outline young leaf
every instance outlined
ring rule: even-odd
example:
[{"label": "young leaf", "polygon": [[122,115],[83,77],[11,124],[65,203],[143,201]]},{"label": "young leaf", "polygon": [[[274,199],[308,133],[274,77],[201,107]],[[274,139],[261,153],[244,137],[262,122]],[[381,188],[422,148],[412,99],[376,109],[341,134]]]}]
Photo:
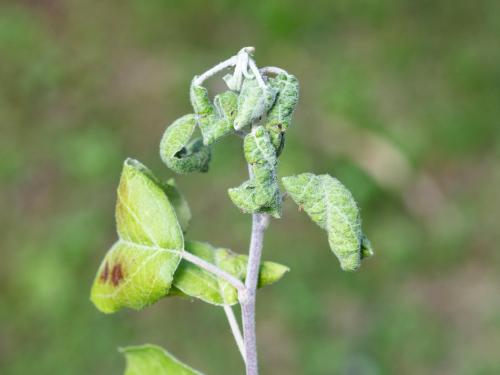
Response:
[{"label": "young leaf", "polygon": [[162,186],[170,202],[173,206],[175,210],[176,215],[180,225],[184,233],[186,232],[192,217],[190,209],[188,204],[184,196],[178,189],[175,183],[174,179],[170,179]]},{"label": "young leaf", "polygon": [[112,313],[124,307],[139,309],[153,303],[168,293],[172,283],[174,273],[180,261],[184,243],[182,231],[173,208],[161,186],[148,169],[138,161],[128,158],[124,164],[119,186],[116,213],[117,231],[120,238],[107,253],[99,268],[91,290],[91,300],[100,311],[107,313]]},{"label": "young leaf", "polygon": [[198,138],[190,142],[189,141],[193,134],[196,126],[196,117],[192,114],[188,114],[178,119],[167,128],[162,138],[160,145],[160,155],[164,163],[171,169],[178,173],[188,173],[196,171],[204,172],[208,171],[208,167],[211,155],[209,146],[203,145],[202,139]]},{"label": "young leaf", "polygon": [[245,136],[244,145],[245,158],[250,166],[252,173],[252,178],[236,188],[232,188],[228,190],[229,195],[234,204],[246,213],[268,213],[277,218],[281,217],[281,204],[282,198],[276,176],[277,160],[276,154],[268,133],[261,125],[253,129],[249,134]]},{"label": "young leaf", "polygon": [[234,122],[234,127],[236,130],[240,130],[245,127],[248,126],[265,114],[272,106],[276,97],[277,91],[274,87],[267,86],[264,88],[260,87],[256,79],[245,79],[242,85],[241,91],[238,100],[238,112]]},{"label": "young leaf", "polygon": [[272,142],[275,148],[277,156],[279,156],[284,146],[285,138],[285,133],[289,127],[292,119],[292,115],[299,98],[299,83],[294,75],[280,74],[275,77],[269,79],[269,85],[277,90],[278,92],[276,100],[273,106],[269,111],[264,126],[268,130]]},{"label": "young leaf", "polygon": [[211,102],[207,90],[203,86],[195,85],[193,80],[190,90],[190,97],[193,108],[197,116],[196,120],[200,128],[202,135],[204,144],[209,145],[233,131],[233,123],[237,110],[237,94],[231,91],[227,91],[218,95],[214,99],[215,107]]},{"label": "young leaf", "polygon": [[238,97],[236,93],[232,91],[226,91],[226,92],[216,95],[214,101],[216,112],[216,116],[208,126],[203,127],[200,122],[200,128],[202,132],[205,144],[211,144],[234,131],[233,123],[237,113],[237,99]]},{"label": "young leaf", "polygon": [[212,103],[211,103],[207,89],[203,86],[197,85],[193,82],[199,77],[195,76],[193,80],[190,87],[190,99],[194,112],[199,116],[207,116],[215,113],[215,109]]},{"label": "young leaf", "polygon": [[[225,281],[187,261],[183,260],[179,266],[174,276],[174,282],[175,290],[173,295],[186,295],[200,299],[210,304],[219,305],[227,304],[231,305],[238,302],[237,290]],[[187,241],[185,245],[185,250],[215,265],[221,269],[244,281],[246,273],[247,260],[247,256],[236,254],[227,249],[214,247],[209,244],[203,242]],[[260,267],[259,280],[259,287],[265,286],[273,283],[279,280],[289,269],[285,266],[272,262],[263,262]]]},{"label": "young leaf", "polygon": [[145,345],[124,347],[126,348],[120,348],[120,352],[125,354],[126,359],[126,363],[125,375],[201,375],[203,374],[186,365],[181,362],[171,354],[162,348],[155,345],[147,344]]},{"label": "young leaf", "polygon": [[297,176],[286,177],[282,179],[285,188],[292,198],[310,217],[314,222],[327,231],[330,247],[339,260],[342,270],[353,271],[360,267],[361,259],[373,252],[368,240],[364,236],[361,229],[361,220],[358,207],[350,191],[336,179],[328,175],[315,175],[308,172]]}]

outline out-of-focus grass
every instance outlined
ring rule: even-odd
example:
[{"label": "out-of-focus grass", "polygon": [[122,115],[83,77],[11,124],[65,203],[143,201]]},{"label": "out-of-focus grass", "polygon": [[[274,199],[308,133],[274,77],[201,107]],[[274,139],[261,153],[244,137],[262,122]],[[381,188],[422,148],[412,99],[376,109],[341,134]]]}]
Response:
[{"label": "out-of-focus grass", "polygon": [[[187,90],[191,77],[246,45],[257,46],[257,63],[279,65],[296,74],[302,82],[302,97],[280,166],[283,175],[308,171],[334,174],[352,189],[363,210],[364,226],[378,253],[355,274],[341,273],[322,232],[287,202],[283,220],[273,222],[266,239],[265,257],[289,265],[293,271],[280,283],[261,292],[258,307],[260,354],[263,374],[494,374],[500,372],[498,349],[500,344],[499,257],[498,253],[500,117],[500,7],[498,1],[316,1],[205,1],[131,0],[127,1],[23,0],[0,3],[0,173],[1,184],[0,239],[0,373],[5,374],[109,374],[122,372],[123,360],[116,351],[117,346],[150,342],[163,345],[188,363],[210,374],[239,374],[243,369],[220,309],[197,302],[167,299],[141,312],[124,311],[112,316],[100,315],[88,300],[89,288],[100,258],[114,240],[113,205],[122,160],[127,156],[137,157],[163,178],[173,175],[159,161],[157,146],[165,125],[189,110]],[[225,191],[246,178],[239,140],[235,138],[216,145],[210,174],[176,177],[190,202],[195,218],[188,237],[246,251],[250,220],[231,205]]]}]

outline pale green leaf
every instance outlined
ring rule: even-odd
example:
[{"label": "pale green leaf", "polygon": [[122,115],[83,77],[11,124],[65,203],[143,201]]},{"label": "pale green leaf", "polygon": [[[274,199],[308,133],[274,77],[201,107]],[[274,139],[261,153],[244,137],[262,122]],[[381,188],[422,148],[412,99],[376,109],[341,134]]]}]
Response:
[{"label": "pale green leaf", "polygon": [[126,360],[126,367],[124,375],[201,375],[203,374],[186,365],[181,362],[171,354],[162,348],[156,345],[146,344],[147,345],[125,347],[120,349],[120,352],[124,353]]},{"label": "pale green leaf", "polygon": [[190,141],[196,127],[196,116],[192,114],[188,114],[178,119],[167,128],[160,143],[160,155],[163,161],[169,168],[178,173],[188,173],[198,171],[207,172],[211,156],[210,147],[203,145],[201,138],[197,138],[192,141]]},{"label": "pale green leaf", "polygon": [[272,106],[276,97],[277,90],[272,87],[268,86],[264,88],[260,87],[256,79],[244,79],[238,99],[238,112],[234,121],[234,127],[236,130],[240,130],[256,121],[268,111]]},{"label": "pale green leaf", "polygon": [[119,186],[116,213],[117,228],[119,239],[107,253],[99,268],[91,290],[91,299],[98,309],[106,313],[112,313],[124,307],[139,309],[156,301],[168,293],[172,283],[174,273],[180,261],[184,243],[182,231],[173,208],[161,186],[148,169],[138,161],[128,158],[124,164]]},{"label": "pale green leaf", "polygon": [[214,99],[214,104],[211,103],[207,90],[203,86],[195,85],[193,81],[190,90],[190,96],[192,105],[197,117],[197,122],[200,128],[204,145],[210,145],[224,136],[233,132],[233,124],[237,111],[237,94],[231,91],[227,91],[223,93],[216,95]]},{"label": "pale green leaf", "polygon": [[206,116],[215,113],[215,108],[210,100],[208,92],[206,88],[200,85],[197,85],[194,83],[197,78],[198,77],[194,77],[190,87],[190,100],[194,111],[197,115],[202,116]]},{"label": "pale green leaf", "polygon": [[178,220],[183,232],[186,232],[192,217],[190,209],[188,204],[184,196],[178,189],[174,180],[175,179],[169,179],[163,186],[165,192],[170,202],[174,208]]},{"label": "pale green leaf", "polygon": [[171,287],[174,273],[178,267],[181,256],[181,250],[172,250],[146,245],[141,245],[119,239],[108,252],[98,270],[91,292],[91,299],[98,309],[105,313],[113,313],[124,307],[132,308],[138,310],[157,301],[166,295]]},{"label": "pale green leaf", "polygon": [[[174,276],[174,283],[175,289],[173,295],[185,295],[197,298],[214,305],[233,304],[238,302],[237,290],[225,281],[187,261],[183,260],[179,266]],[[219,268],[233,275],[242,281],[245,279],[247,262],[247,256],[237,254],[227,249],[221,248],[216,248],[207,243],[192,241],[187,241],[185,245],[185,250],[215,265]],[[259,280],[259,287],[265,286],[273,283],[279,280],[289,269],[285,266],[272,262],[263,262],[260,267]]]},{"label": "pale green leaf", "polygon": [[354,271],[360,266],[361,259],[373,252],[368,240],[363,240],[364,236],[361,229],[361,220],[358,206],[349,190],[336,179],[328,175],[315,175],[308,172],[297,176],[286,177],[282,179],[285,188],[294,201],[307,213],[314,222],[327,231],[330,247],[339,260],[343,270]]},{"label": "pale green leaf", "polygon": [[252,173],[252,178],[238,187],[229,189],[228,192],[231,199],[236,206],[246,213],[267,213],[278,218],[281,216],[281,206],[282,198],[276,176],[277,160],[276,154],[268,133],[263,126],[258,126],[245,136],[244,145],[245,158],[250,166]]},{"label": "pale green leaf", "polygon": [[280,74],[275,77],[269,79],[269,85],[277,90],[278,92],[276,100],[273,106],[269,111],[264,125],[270,134],[271,140],[275,148],[277,154],[279,156],[284,146],[285,133],[289,127],[292,119],[292,115],[299,98],[299,83],[294,75]]}]

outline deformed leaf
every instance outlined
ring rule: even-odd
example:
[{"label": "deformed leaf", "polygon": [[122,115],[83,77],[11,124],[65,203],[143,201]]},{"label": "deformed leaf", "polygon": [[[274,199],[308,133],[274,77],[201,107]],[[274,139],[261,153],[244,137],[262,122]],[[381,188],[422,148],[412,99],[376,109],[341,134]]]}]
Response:
[{"label": "deformed leaf", "polygon": [[196,114],[196,119],[202,134],[204,144],[209,145],[233,131],[233,123],[237,110],[237,97],[236,93],[229,91],[217,95],[214,99],[214,105],[210,100],[207,89],[204,86],[196,85],[193,80],[190,90],[190,97],[193,108]]},{"label": "deformed leaf", "polygon": [[330,247],[339,260],[342,270],[353,271],[359,267],[362,259],[373,252],[370,243],[363,234],[361,228],[361,220],[358,207],[350,191],[336,179],[328,175],[316,175],[309,173],[305,173],[296,176],[286,177],[282,179],[285,188],[292,198],[311,218],[314,222],[327,231]]},{"label": "deformed leaf", "polygon": [[276,176],[277,160],[274,147],[271,142],[269,135],[263,126],[258,126],[245,136],[244,143],[244,147],[245,157],[249,165],[252,172],[252,178],[238,187],[229,189],[228,192],[231,199],[236,206],[246,213],[268,213],[277,218],[281,217],[281,204],[282,198]]},{"label": "deformed leaf", "polygon": [[197,115],[202,116],[207,116],[215,113],[215,109],[209,97],[208,90],[204,87],[200,85],[195,84],[196,77],[194,77],[190,87],[190,100],[194,111]]},{"label": "deformed leaf", "polygon": [[120,348],[120,352],[125,354],[126,359],[126,367],[124,375],[203,375],[201,373],[184,364],[164,349],[155,345],[147,344],[145,345],[124,347],[126,348]]},{"label": "deformed leaf", "polygon": [[118,189],[118,198],[116,208],[116,220],[119,239],[107,253],[99,268],[91,290],[91,299],[98,309],[106,313],[112,313],[124,307],[139,309],[156,301],[167,294],[171,286],[174,273],[180,261],[184,243],[182,231],[173,208],[161,186],[148,169],[137,160],[127,159],[124,165]]},{"label": "deformed leaf", "polygon": [[214,103],[216,110],[216,112],[219,117],[228,121],[232,124],[237,115],[238,99],[238,95],[233,91],[228,90],[220,94],[216,95],[214,99]]},{"label": "deformed leaf", "polygon": [[276,97],[277,91],[276,89],[268,85],[264,89],[260,86],[255,78],[250,79],[244,79],[238,99],[238,112],[234,121],[234,127],[236,130],[240,130],[245,127],[250,125],[266,113],[272,106]]},{"label": "deformed leaf", "polygon": [[170,202],[173,206],[175,210],[176,215],[183,232],[186,232],[192,217],[190,209],[188,204],[184,196],[178,189],[175,183],[174,179],[170,179],[162,186]]},{"label": "deformed leaf", "polygon": [[[187,261],[183,260],[176,271],[174,278],[174,282],[175,290],[173,295],[185,295],[197,298],[214,305],[233,304],[238,302],[237,290],[225,281]],[[227,249],[214,247],[207,243],[192,241],[187,241],[185,245],[185,250],[215,265],[221,269],[244,281],[246,273],[247,260],[247,256],[237,254]],[[289,269],[285,266],[272,262],[263,262],[260,267],[259,280],[259,287],[271,284],[279,280]]]},{"label": "deformed leaf", "polygon": [[208,145],[213,143],[234,131],[233,123],[237,113],[237,99],[238,97],[236,93],[229,90],[215,96],[214,102],[216,114],[211,117],[211,121],[206,124],[200,122],[200,128],[202,132],[204,143]]},{"label": "deformed leaf", "polygon": [[277,97],[272,108],[269,111],[264,125],[270,134],[271,140],[275,148],[277,154],[279,156],[284,146],[285,133],[289,127],[292,119],[292,115],[299,98],[299,83],[294,75],[280,74],[275,77],[269,79],[269,85],[278,91]]},{"label": "deformed leaf", "polygon": [[203,172],[207,171],[211,156],[210,147],[203,145],[201,138],[194,139],[193,141],[189,142],[196,128],[196,116],[192,114],[188,114],[178,119],[167,128],[160,143],[160,155],[164,163],[171,169],[178,173],[188,173],[198,171]]}]

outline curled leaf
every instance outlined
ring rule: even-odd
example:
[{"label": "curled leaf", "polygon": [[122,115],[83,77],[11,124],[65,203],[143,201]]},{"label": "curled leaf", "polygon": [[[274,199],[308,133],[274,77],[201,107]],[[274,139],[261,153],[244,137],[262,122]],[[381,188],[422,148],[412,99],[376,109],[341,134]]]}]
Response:
[{"label": "curled leaf", "polygon": [[99,310],[108,314],[125,307],[140,309],[155,302],[167,294],[172,284],[173,276],[181,259],[184,241],[182,232],[173,207],[159,183],[145,166],[133,159],[126,159],[118,188],[118,198],[116,208],[116,220],[119,239],[107,253],[99,268],[91,290],[91,300]]},{"label": "curled leaf", "polygon": [[186,232],[192,217],[190,209],[188,204],[184,196],[178,189],[175,183],[174,179],[170,179],[162,186],[170,202],[174,208],[177,218],[182,229],[184,233]]},{"label": "curled leaf", "polygon": [[246,213],[268,213],[275,217],[281,217],[281,204],[282,198],[278,183],[276,174],[277,162],[275,151],[268,134],[264,127],[258,126],[245,136],[244,143],[244,151],[247,162],[250,166],[252,173],[252,178],[236,188],[232,188],[228,190],[229,195],[234,204]]},{"label": "curled leaf", "polygon": [[171,354],[162,348],[155,345],[147,344],[145,345],[124,347],[126,348],[120,348],[120,352],[125,354],[126,359],[126,363],[125,375],[204,375],[181,362]]},{"label": "curled leaf", "polygon": [[190,89],[190,100],[195,113],[200,116],[207,116],[215,113],[215,109],[209,97],[208,90],[204,87],[200,85],[197,85],[194,83],[197,77],[195,77],[191,84]]},{"label": "curled leaf", "polygon": [[236,130],[240,130],[256,121],[268,111],[272,106],[276,98],[277,90],[269,85],[263,88],[258,84],[257,80],[253,78],[254,79],[244,79],[238,99],[238,112],[234,121],[234,127]]},{"label": "curled leaf", "polygon": [[233,131],[233,122],[237,112],[237,97],[236,93],[229,91],[217,95],[214,99],[214,105],[210,100],[207,89],[202,86],[198,85],[191,83],[190,94],[191,102],[196,115],[196,119],[202,134],[204,144],[209,145]]},{"label": "curled leaf", "polygon": [[294,75],[280,74],[275,77],[269,79],[269,85],[278,91],[277,97],[272,108],[269,111],[264,125],[269,133],[277,154],[279,156],[284,146],[285,138],[285,133],[289,128],[294,110],[299,98],[299,83]]},{"label": "curled leaf", "polygon": [[233,123],[237,113],[237,94],[231,91],[226,91],[226,92],[216,95],[214,99],[214,102],[216,110],[216,114],[210,117],[210,121],[205,123],[201,121],[199,123],[205,144],[209,145],[215,142],[221,138],[233,132],[234,130]]},{"label": "curled leaf", "polygon": [[178,173],[188,173],[196,171],[207,172],[211,155],[209,147],[204,145],[200,137],[190,142],[189,141],[193,134],[196,126],[196,117],[192,114],[188,114],[178,119],[167,128],[162,138],[160,145],[160,155],[164,163],[171,169]]},{"label": "curled leaf", "polygon": [[[174,293],[168,295],[185,295],[197,298],[214,305],[233,304],[238,302],[237,290],[225,281],[187,261],[183,260],[179,266],[174,276],[174,283],[175,288]],[[244,281],[246,273],[246,268],[248,259],[247,256],[237,254],[227,249],[214,247],[207,243],[192,241],[187,241],[185,245],[185,250],[215,265],[219,268]],[[289,269],[282,265],[272,262],[263,262],[260,267],[259,280],[259,287],[271,284],[280,279]]]},{"label": "curled leaf", "polygon": [[282,180],[286,190],[292,198],[310,217],[314,222],[327,231],[330,247],[339,260],[342,270],[353,271],[359,267],[362,259],[373,252],[370,243],[362,233],[359,209],[350,191],[336,179],[328,175],[316,175],[309,173],[305,173],[296,176],[284,177]]}]

